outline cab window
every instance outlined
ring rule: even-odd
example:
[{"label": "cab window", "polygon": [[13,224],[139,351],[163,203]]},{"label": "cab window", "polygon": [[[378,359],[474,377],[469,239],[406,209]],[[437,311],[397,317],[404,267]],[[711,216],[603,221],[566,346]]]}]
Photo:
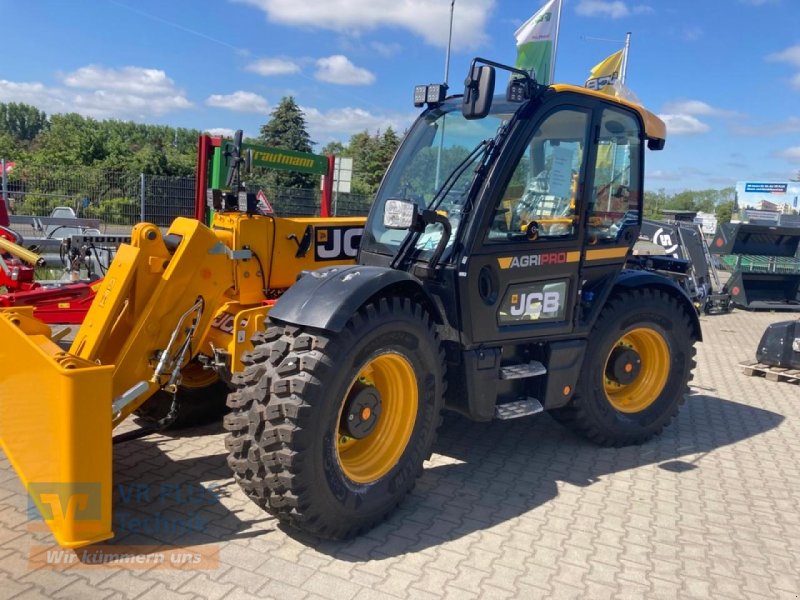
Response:
[{"label": "cab window", "polygon": [[588,244],[598,244],[617,243],[618,235],[626,222],[638,222],[641,190],[640,171],[640,163],[642,150],[640,126],[637,120],[629,114],[612,108],[605,108],[602,113],[596,158],[594,182],[588,208],[587,239]]},{"label": "cab window", "polygon": [[523,153],[496,207],[492,222],[487,235],[487,242],[498,242],[525,239],[530,240],[568,238],[576,234],[578,225],[577,191],[579,176],[582,167],[590,113],[576,109],[562,109],[548,115],[538,126],[529,144]]}]

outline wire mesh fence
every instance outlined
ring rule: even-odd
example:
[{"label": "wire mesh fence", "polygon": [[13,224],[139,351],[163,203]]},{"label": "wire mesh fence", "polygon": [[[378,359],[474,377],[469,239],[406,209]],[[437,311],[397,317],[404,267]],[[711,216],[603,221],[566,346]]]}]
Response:
[{"label": "wire mesh fence", "polygon": [[[151,222],[165,228],[178,216],[194,216],[195,179],[191,177],[175,177],[95,169],[90,167],[29,165],[17,163],[5,175],[3,189],[7,190],[7,203],[12,215],[49,216],[59,207],[71,208],[78,218],[100,219],[105,226],[130,226],[141,221]],[[255,183],[248,186],[248,192],[263,190],[277,216],[318,216],[320,212],[321,194],[319,189],[282,188]],[[373,199],[367,196],[340,193],[336,195],[333,207],[334,215],[366,215]]]}]

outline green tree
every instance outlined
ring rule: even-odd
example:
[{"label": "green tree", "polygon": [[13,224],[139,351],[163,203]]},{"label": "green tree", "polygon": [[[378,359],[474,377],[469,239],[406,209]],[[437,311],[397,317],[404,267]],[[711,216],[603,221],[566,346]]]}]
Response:
[{"label": "green tree", "polygon": [[99,164],[107,157],[106,140],[96,120],[73,113],[67,114],[52,115],[50,123],[50,127],[37,137],[38,149],[34,156],[35,163],[51,165],[82,165],[91,166]]},{"label": "green tree", "polygon": [[323,155],[345,156],[349,156],[347,153],[347,147],[339,141],[331,141],[322,148],[321,153]]},{"label": "green tree", "polygon": [[716,208],[715,213],[719,224],[720,223],[727,223],[731,221],[733,215],[734,209],[734,201],[730,201],[719,204]]},{"label": "green tree", "polygon": [[656,192],[645,191],[643,201],[643,214],[644,218],[657,219],[660,217],[660,211],[666,208],[669,198],[665,190],[661,189]]},{"label": "green tree", "polygon": [[[269,146],[301,152],[311,153],[313,144],[307,131],[305,117],[302,111],[296,103],[293,97],[289,96],[283,98],[270,116],[270,121],[261,127],[259,141]],[[268,181],[280,187],[299,188],[313,188],[315,184],[315,178],[309,174],[283,170],[274,170],[268,174]]]},{"label": "green tree", "polygon": [[15,160],[19,158],[18,153],[19,153],[19,149],[17,141],[13,136],[6,132],[0,132],[0,158],[11,160]]},{"label": "green tree", "polygon": [[33,106],[21,103],[0,103],[0,133],[6,133],[21,141],[30,142],[41,132],[47,128],[48,122],[46,114],[42,111]]}]

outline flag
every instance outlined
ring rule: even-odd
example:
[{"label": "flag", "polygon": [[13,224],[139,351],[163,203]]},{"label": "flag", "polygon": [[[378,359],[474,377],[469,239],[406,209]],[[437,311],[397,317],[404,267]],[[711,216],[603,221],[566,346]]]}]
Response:
[{"label": "flag", "polygon": [[622,69],[624,54],[624,50],[619,50],[602,61],[593,67],[585,84],[586,89],[587,88],[617,96],[616,91]]},{"label": "flag", "polygon": [[515,33],[517,48],[516,68],[534,72],[537,81],[541,84],[546,85],[552,82],[554,63],[553,61],[557,42],[558,24],[561,6],[561,0],[549,0],[545,5],[521,26]]}]

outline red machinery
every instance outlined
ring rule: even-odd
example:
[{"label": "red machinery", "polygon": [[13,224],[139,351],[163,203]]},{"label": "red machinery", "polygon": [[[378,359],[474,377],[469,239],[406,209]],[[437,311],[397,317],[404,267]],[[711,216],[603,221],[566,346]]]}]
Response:
[{"label": "red machinery", "polygon": [[35,280],[35,268],[43,262],[41,257],[19,245],[20,235],[4,226],[0,226],[0,287],[6,288],[6,294],[0,294],[0,308],[19,306],[35,306],[34,315],[48,323],[65,323],[74,324],[81,323],[95,295],[98,283],[79,282],[65,285],[45,286]]}]

